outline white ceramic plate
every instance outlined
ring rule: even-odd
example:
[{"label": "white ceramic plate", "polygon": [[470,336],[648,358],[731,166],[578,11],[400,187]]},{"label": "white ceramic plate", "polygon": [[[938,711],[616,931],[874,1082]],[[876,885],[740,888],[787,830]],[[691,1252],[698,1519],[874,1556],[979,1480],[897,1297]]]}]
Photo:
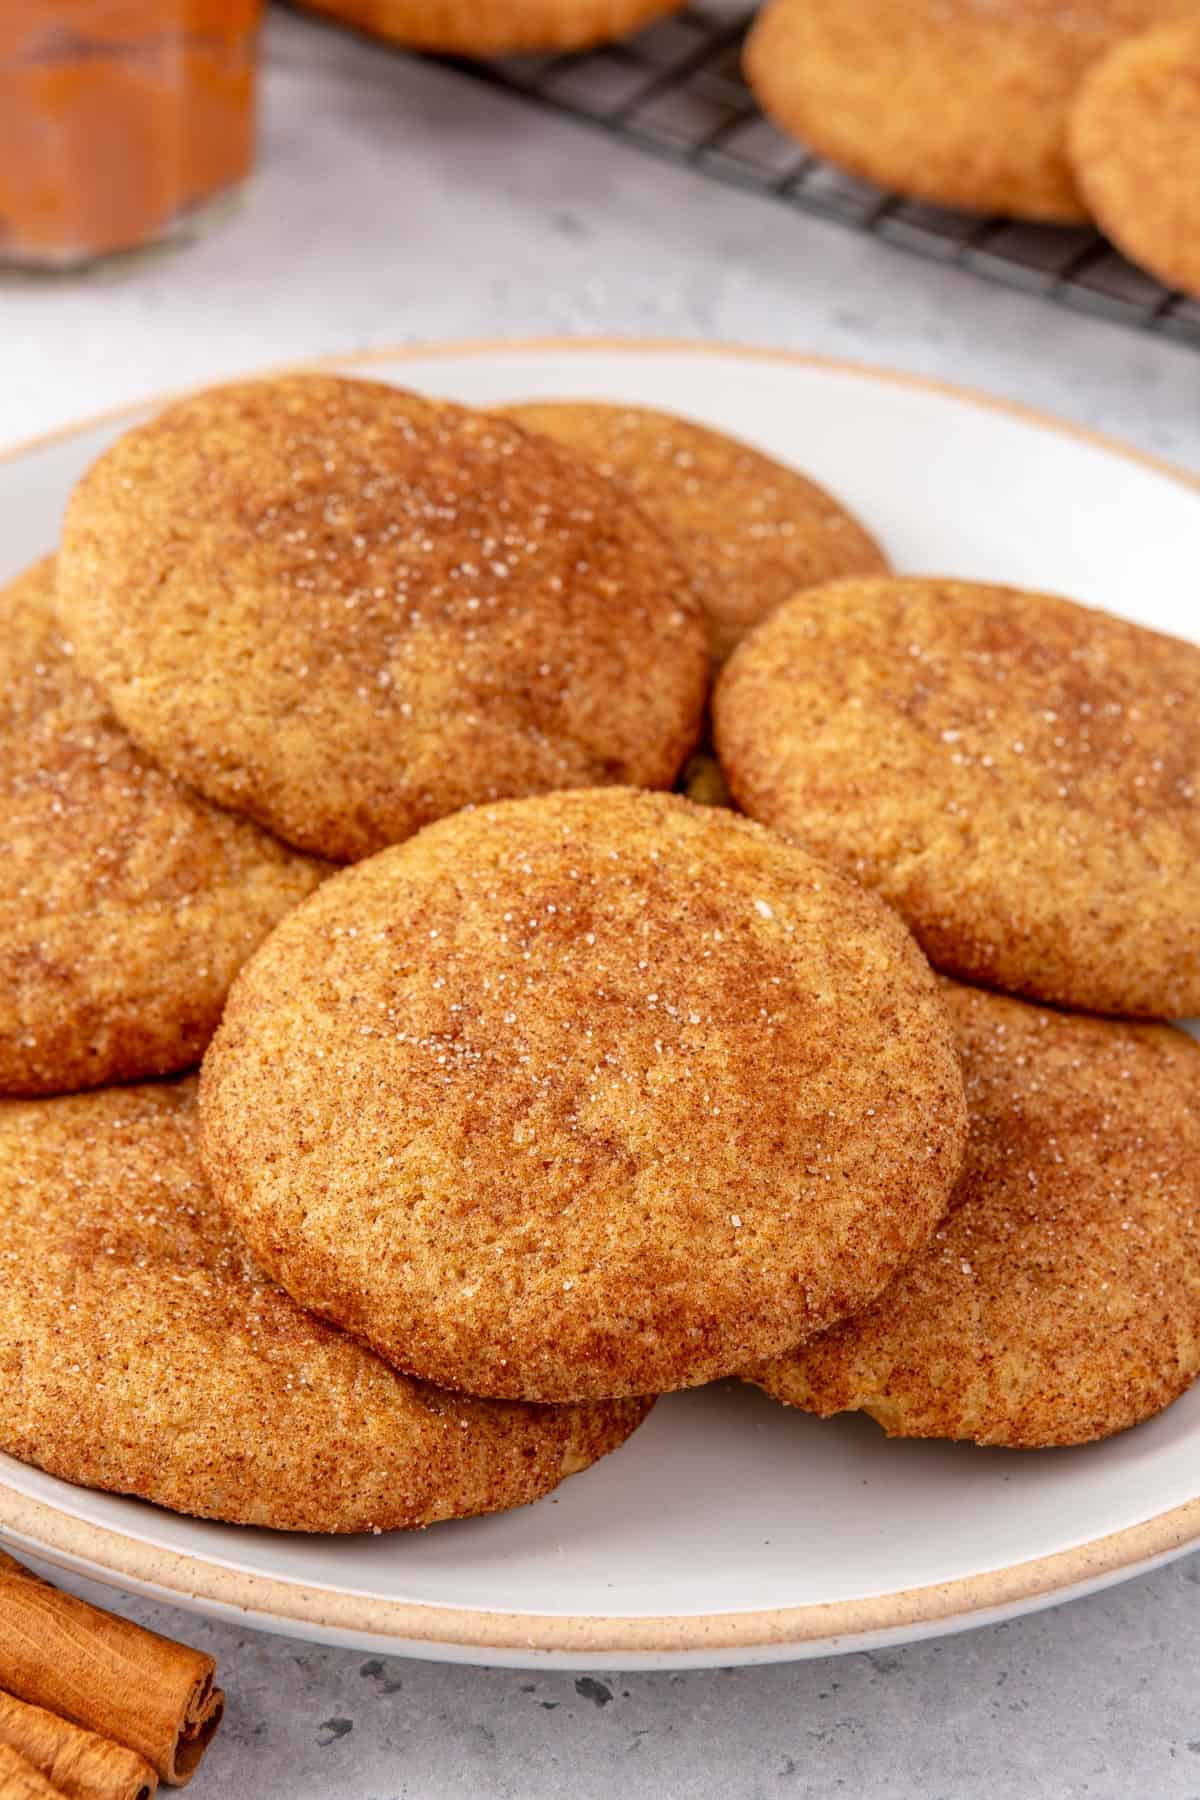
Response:
[{"label": "white ceramic plate", "polygon": [[[929,1443],[888,1443],[872,1423],[856,1417],[818,1423],[735,1383],[665,1399],[628,1446],[532,1509],[409,1535],[322,1540],[194,1522],[131,1500],[84,1492],[0,1456],[0,1526],[17,1545],[109,1582],[305,1637],[439,1658],[527,1666],[662,1667],[770,1660],[880,1645],[1005,1617],[1120,1579],[1200,1543],[1200,1385],[1162,1417],[1105,1444],[1061,1452],[1017,1453]],[[899,567],[1049,587],[1183,636],[1199,637],[1200,485],[1123,449],[985,399],[870,371],[792,357],[690,346],[574,343],[403,351],[355,361],[365,373],[480,404],[525,396],[574,395],[645,402],[710,420],[803,467],[845,498],[879,534]],[[0,577],[52,545],[71,482],[134,413],[45,439],[0,462]]]}]

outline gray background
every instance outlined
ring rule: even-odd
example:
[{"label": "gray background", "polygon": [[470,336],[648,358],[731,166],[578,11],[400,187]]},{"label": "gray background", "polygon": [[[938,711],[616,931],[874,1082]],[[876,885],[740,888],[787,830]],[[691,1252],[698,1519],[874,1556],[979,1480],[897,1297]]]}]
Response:
[{"label": "gray background", "polygon": [[631,1800],[1023,1800],[1047,1795],[1059,1800],[1200,1800],[1200,1557],[1189,1557],[1121,1587],[1007,1624],[897,1649],[767,1667],[686,1673],[577,1675],[454,1667],[321,1648],[208,1622],[150,1602],[117,1600],[109,1590],[71,1580],[74,1590],[212,1652],[230,1698],[226,1721],[190,1792],[198,1800]]},{"label": "gray background", "polygon": [[[159,389],[300,356],[424,338],[622,331],[779,344],[873,361],[982,387],[1108,430],[1200,468],[1200,354],[1066,314],[704,181],[427,65],[384,56],[292,17],[271,27],[262,172],[247,206],[226,229],[179,255],[87,281],[0,282],[0,444]],[[451,1668],[322,1649],[199,1620],[172,1609],[85,1591],[213,1652],[229,1695],[228,1721],[192,1790],[198,1800],[450,1800],[479,1797],[831,1796],[1024,1800],[1031,1795],[1200,1800],[1200,1664],[1196,1628],[1200,1562],[1190,1558],[1123,1587],[1022,1621],[911,1648],[786,1666],[711,1673],[581,1677]]]}]

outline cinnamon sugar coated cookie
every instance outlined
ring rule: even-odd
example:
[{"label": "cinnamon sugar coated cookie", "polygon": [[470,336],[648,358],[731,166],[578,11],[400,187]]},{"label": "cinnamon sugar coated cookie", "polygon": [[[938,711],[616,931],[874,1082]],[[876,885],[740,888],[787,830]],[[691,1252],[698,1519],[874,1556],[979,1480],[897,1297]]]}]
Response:
[{"label": "cinnamon sugar coated cookie", "polygon": [[853,0],[772,0],[751,31],[745,55],[747,78],[761,104],[778,125],[854,175],[932,204],[1051,222],[1083,221],[1088,215],[1067,155],[1067,117],[1077,85],[1089,66],[1127,35],[1180,15],[1193,0]]},{"label": "cinnamon sugar coated cookie", "polygon": [[732,437],[701,424],[645,408],[575,401],[525,403],[504,408],[506,415],[586,456],[603,474],[621,481],[674,543],[690,572],[709,624],[714,659],[722,662],[747,630],[799,588],[845,575],[885,572],[889,563],[879,545],[840,503],[809,479]]},{"label": "cinnamon sugar coated cookie", "polygon": [[823,1415],[864,1409],[892,1435],[949,1438],[1026,1448],[1081,1443],[1122,1430],[1160,1411],[1184,1391],[1200,1371],[1200,1047],[1177,1029],[1064,1015],[978,990],[947,990],[962,1055],[971,1123],[967,1160],[948,1215],[924,1248],[868,1310],[752,1375],[775,1398]]},{"label": "cinnamon sugar coated cookie", "polygon": [[577,50],[623,37],[653,20],[680,10],[681,0],[482,0],[366,0],[301,0],[310,9],[409,48],[475,57],[524,52]]},{"label": "cinnamon sugar coated cookie", "polygon": [[698,735],[708,676],[703,622],[686,577],[661,536],[625,494],[565,452],[508,421],[420,398],[380,383],[301,375],[214,389],[179,402],[119,439],[79,482],[69,504],[59,569],[59,607],[85,669],[97,679],[128,732],[174,774],[302,847],[344,861],[362,856],[474,801],[596,782],[668,787]]},{"label": "cinnamon sugar coated cookie", "polygon": [[336,877],[284,922],[241,976],[203,1069],[204,1162],[224,1208],[269,1271],[301,1302],[365,1340],[399,1367],[469,1392],[555,1401],[665,1391],[729,1373],[864,1305],[934,1229],[959,1169],[965,1126],[961,1080],[944,1006],[928,967],[899,921],[875,898],[750,822],[671,796],[593,789],[465,812]]},{"label": "cinnamon sugar coated cookie", "polygon": [[1121,250],[1168,285],[1200,296],[1200,12],[1190,18],[1120,44],[1089,72],[1076,97],[1070,120],[1070,151],[1076,177],[1100,226]]},{"label": "cinnamon sugar coated cookie", "polygon": [[1200,648],[1059,598],[969,582],[895,578],[843,582],[799,595],[765,622],[728,664],[714,694],[714,740],[734,798],[745,811],[876,889],[906,919],[933,963],[955,975],[1053,1003],[1112,1013],[1163,1018],[1200,1015]]},{"label": "cinnamon sugar coated cookie", "polygon": [[196,1064],[215,1027],[233,974],[279,918],[315,887],[328,869],[182,788],[137,752],[94,689],[83,679],[53,610],[53,561],[48,557],[0,590],[0,1050],[0,1092],[39,1094],[168,1072]]},{"label": "cinnamon sugar coated cookie", "polygon": [[137,1496],[192,1515],[290,1530],[338,1532],[396,1529],[515,1506],[535,1499],[622,1442],[645,1414],[642,1401],[556,1409],[469,1400],[409,1381],[359,1345],[304,1313],[260,1273],[222,1219],[199,1169],[194,1079],[41,1101],[0,1101],[0,1261],[5,1301],[0,1311],[0,1449],[74,1483]]}]

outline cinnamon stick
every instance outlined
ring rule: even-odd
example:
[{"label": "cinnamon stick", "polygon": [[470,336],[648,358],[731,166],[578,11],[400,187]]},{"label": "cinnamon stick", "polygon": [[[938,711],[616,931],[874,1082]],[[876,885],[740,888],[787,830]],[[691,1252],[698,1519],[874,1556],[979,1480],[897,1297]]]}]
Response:
[{"label": "cinnamon stick", "polygon": [[0,1687],[28,1703],[51,1710],[140,1754],[168,1784],[182,1785],[190,1779],[221,1721],[225,1696],[213,1685],[214,1659],[103,1611],[50,1585],[0,1551]]},{"label": "cinnamon stick", "polygon": [[53,1786],[29,1761],[7,1745],[0,1744],[0,1800],[62,1800],[61,1791]]},{"label": "cinnamon stick", "polygon": [[31,1705],[0,1690],[0,1743],[18,1752],[69,1800],[152,1800],[159,1781],[155,1770],[137,1753],[38,1706]]}]

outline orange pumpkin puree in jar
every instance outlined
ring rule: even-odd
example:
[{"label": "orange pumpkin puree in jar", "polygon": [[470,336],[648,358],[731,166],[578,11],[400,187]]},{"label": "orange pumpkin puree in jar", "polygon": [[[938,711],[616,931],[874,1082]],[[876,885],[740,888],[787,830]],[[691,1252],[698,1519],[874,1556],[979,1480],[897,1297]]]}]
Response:
[{"label": "orange pumpkin puree in jar", "polygon": [[0,262],[68,266],[158,241],[194,219],[200,208],[237,188],[250,173],[254,152],[256,35],[261,0],[0,0]]}]

